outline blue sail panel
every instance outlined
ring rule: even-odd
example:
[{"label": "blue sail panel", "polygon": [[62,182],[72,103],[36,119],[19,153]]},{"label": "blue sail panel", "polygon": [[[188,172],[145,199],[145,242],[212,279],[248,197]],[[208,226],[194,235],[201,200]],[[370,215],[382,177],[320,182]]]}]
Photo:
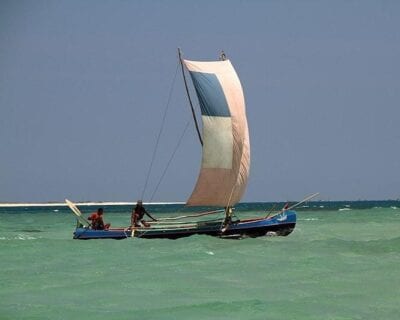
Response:
[{"label": "blue sail panel", "polygon": [[230,117],[231,116],[227,102],[226,98],[221,85],[216,75],[211,73],[207,73],[190,71],[190,73],[199,101],[202,115],[205,116]]}]

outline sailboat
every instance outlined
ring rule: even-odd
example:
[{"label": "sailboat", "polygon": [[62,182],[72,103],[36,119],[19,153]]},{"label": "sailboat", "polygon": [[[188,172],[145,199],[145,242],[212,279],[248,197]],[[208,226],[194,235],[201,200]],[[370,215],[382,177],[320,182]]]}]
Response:
[{"label": "sailboat", "polygon": [[[193,191],[186,203],[187,206],[203,206],[224,208],[213,212],[223,212],[223,216],[219,218],[201,220],[197,217],[204,217],[207,213],[194,214],[181,217],[160,218],[153,222],[148,222],[146,226],[123,228],[111,228],[107,230],[92,230],[90,225],[75,205],[67,200],[68,204],[77,217],[78,225],[74,233],[74,239],[86,239],[107,238],[120,239],[132,237],[145,238],[164,238],[175,239],[196,234],[228,238],[258,237],[273,234],[287,237],[294,229],[296,224],[296,212],[293,210],[294,206],[286,208],[272,214],[263,213],[260,217],[241,220],[233,214],[234,205],[240,201],[245,191],[249,175],[250,165],[250,143],[244,95],[239,78],[233,66],[223,53],[218,61],[193,61],[183,59],[179,50],[179,58],[182,68],[184,81],[195,123],[199,140],[202,146],[202,158],[200,172]],[[189,74],[196,92],[201,111],[202,129],[201,135],[188,89],[184,68]],[[194,218],[198,220],[187,221],[188,218]]]}]

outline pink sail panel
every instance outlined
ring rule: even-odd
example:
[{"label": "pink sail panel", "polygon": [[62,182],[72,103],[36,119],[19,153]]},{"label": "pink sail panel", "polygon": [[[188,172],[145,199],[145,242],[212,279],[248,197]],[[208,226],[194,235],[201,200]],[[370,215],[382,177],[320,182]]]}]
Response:
[{"label": "pink sail panel", "polygon": [[250,165],[250,148],[248,128],[245,110],[245,104],[243,92],[239,79],[230,61],[202,62],[183,60],[190,73],[198,98],[202,114],[203,130],[203,149],[201,170],[195,188],[187,202],[188,206],[199,206],[203,205],[216,206],[231,206],[239,202],[246,188]]}]

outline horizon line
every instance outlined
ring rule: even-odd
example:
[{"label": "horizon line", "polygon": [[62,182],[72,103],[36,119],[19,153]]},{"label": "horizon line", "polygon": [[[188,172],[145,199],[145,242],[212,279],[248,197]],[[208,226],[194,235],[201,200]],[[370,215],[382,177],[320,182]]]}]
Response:
[{"label": "horizon line", "polygon": [[[50,207],[55,206],[59,207],[68,206],[65,202],[40,202],[24,203],[0,202],[0,208],[5,207]],[[82,206],[98,206],[100,205],[105,206],[120,205],[118,206],[129,205],[134,205],[138,202],[112,201],[81,201],[79,202],[74,202],[75,205]],[[321,200],[307,201],[310,202],[353,202],[355,201],[359,202],[374,201],[400,201],[400,199],[379,199],[381,200],[373,199],[358,199],[356,200]],[[156,202],[144,202],[145,205],[156,205],[179,204],[183,204],[187,203],[183,201],[179,201],[165,202],[160,201]],[[288,201],[246,201],[242,202],[237,203],[283,203]],[[294,200],[290,202],[295,202]]]},{"label": "horizon line", "polygon": [[[64,202],[46,202],[44,203],[0,203],[0,207],[41,207],[62,206],[69,206]],[[84,206],[92,206],[101,205],[105,206],[116,205],[134,205],[138,202],[119,202],[103,201],[105,202],[99,201],[84,201],[80,202],[74,202],[75,205]],[[158,204],[156,205],[165,204],[183,204],[186,202],[145,202],[143,203],[147,205],[151,205]]]}]

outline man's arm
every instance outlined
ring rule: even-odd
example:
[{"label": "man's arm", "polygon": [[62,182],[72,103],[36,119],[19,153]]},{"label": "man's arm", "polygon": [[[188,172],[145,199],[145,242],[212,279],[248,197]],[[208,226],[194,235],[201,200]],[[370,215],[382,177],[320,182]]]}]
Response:
[{"label": "man's arm", "polygon": [[153,221],[157,221],[157,219],[153,218],[145,209],[145,214],[153,220]]}]

